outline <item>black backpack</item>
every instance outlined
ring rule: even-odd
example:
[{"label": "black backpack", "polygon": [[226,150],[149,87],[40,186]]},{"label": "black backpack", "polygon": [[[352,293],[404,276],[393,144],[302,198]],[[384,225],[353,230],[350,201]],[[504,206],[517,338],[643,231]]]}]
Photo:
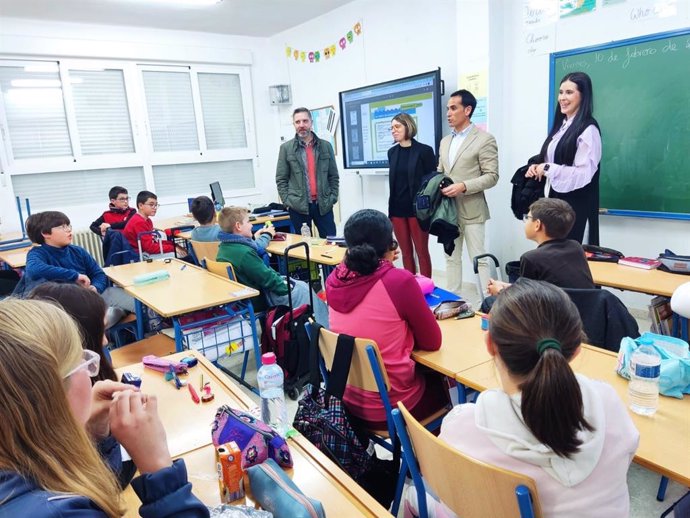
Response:
[{"label": "black backpack", "polygon": [[544,197],[544,190],[545,182],[530,178],[524,177],[531,164],[539,162],[539,156],[537,155],[530,158],[527,164],[517,169],[511,180],[512,185],[513,183],[511,198],[511,210],[517,219],[522,220],[524,215],[528,213],[530,205],[537,200]]}]

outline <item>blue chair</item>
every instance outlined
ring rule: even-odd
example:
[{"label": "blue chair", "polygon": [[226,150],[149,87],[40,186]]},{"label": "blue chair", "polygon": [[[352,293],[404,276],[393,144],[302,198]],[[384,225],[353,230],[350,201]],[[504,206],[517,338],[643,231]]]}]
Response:
[{"label": "blue chair", "polygon": [[541,518],[542,514],[535,482],[530,477],[478,461],[453,448],[429,432],[409,412],[402,403],[398,403],[398,408],[392,411],[392,415],[402,447],[404,460],[409,467],[417,494],[419,518],[428,518],[425,483],[450,510],[464,518]]},{"label": "blue chair", "polygon": [[[367,430],[372,440],[394,454],[400,451],[400,444],[397,439],[396,429],[392,417],[392,407],[389,396],[390,384],[385,365],[377,345],[374,341],[362,338],[355,338],[355,345],[347,384],[368,391],[379,393],[386,415],[387,426],[385,430]],[[319,340],[319,347],[322,363],[321,368],[324,380],[328,380],[328,375],[334,359],[338,335],[332,332],[322,328]],[[403,457],[396,487],[395,496],[391,512],[395,517],[397,513],[407,470],[407,466]],[[434,430],[440,427],[441,421],[449,409],[442,409],[425,419],[422,424],[430,430]],[[312,332],[311,326],[307,331]]]}]

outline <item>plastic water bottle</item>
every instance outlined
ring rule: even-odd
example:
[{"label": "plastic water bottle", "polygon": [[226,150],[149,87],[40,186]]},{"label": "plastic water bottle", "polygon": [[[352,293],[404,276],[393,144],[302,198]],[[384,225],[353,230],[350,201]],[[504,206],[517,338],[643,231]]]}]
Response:
[{"label": "plastic water bottle", "polygon": [[309,227],[306,222],[302,224],[300,232],[302,237],[307,241],[312,237],[311,231]]},{"label": "plastic water bottle", "polygon": [[282,368],[276,364],[276,357],[274,353],[266,353],[262,355],[262,365],[257,373],[257,380],[259,388],[261,400],[261,419],[283,437],[287,431],[287,410],[285,404],[283,382],[284,384],[284,376]]},{"label": "plastic water bottle", "polygon": [[640,342],[640,346],[633,352],[630,362],[630,378],[628,389],[630,409],[634,412],[641,415],[653,415],[658,408],[660,371],[661,357],[654,347],[651,340],[647,339]]}]

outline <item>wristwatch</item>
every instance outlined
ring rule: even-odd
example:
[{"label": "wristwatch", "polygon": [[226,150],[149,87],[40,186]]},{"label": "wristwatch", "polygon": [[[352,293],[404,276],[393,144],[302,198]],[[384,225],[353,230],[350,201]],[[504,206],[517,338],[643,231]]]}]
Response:
[{"label": "wristwatch", "polygon": [[550,168],[550,164],[549,163],[545,163],[543,168],[544,172],[548,172]]}]

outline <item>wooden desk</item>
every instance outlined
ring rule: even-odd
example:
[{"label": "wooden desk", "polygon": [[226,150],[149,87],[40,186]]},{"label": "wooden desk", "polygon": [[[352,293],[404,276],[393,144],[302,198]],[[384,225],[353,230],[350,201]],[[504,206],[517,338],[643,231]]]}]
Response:
[{"label": "wooden desk", "polygon": [[413,351],[412,357],[415,361],[443,374],[450,377],[455,377],[456,373],[486,362],[491,358],[486,349],[484,339],[484,333],[481,329],[481,319],[478,315],[474,317],[460,320],[450,319],[438,321],[442,332],[442,347],[436,351]]},{"label": "wooden desk", "polygon": [[[198,226],[198,222],[189,214],[168,218],[162,219],[154,223],[154,227],[159,230],[166,230],[169,228],[191,225]],[[280,223],[276,227],[281,226],[292,227],[287,214],[282,216],[261,216],[249,221],[252,223],[253,231],[257,230],[267,222],[276,223]],[[175,237],[187,240],[191,240],[191,231],[185,231],[177,234]]]},{"label": "wooden desk", "polygon": [[595,285],[610,287],[653,295],[659,295],[670,297],[678,286],[690,281],[690,276],[670,273],[658,270],[645,270],[612,263],[588,261]]},{"label": "wooden desk", "polygon": [[[682,400],[660,396],[659,407],[655,415],[650,417],[641,416],[630,412],[633,421],[640,433],[640,443],[634,459],[635,462],[651,470],[677,481],[686,486],[690,486],[690,398],[686,397]],[[615,372],[617,358],[615,353],[587,345],[583,345],[581,352],[571,363],[574,371],[581,373],[590,378],[604,381],[612,386],[626,406],[628,382]],[[480,390],[500,386],[493,361],[488,361],[456,374],[456,380],[465,385]]]},{"label": "wooden desk", "polygon": [[[255,406],[252,400],[231,380],[222,374],[207,360],[197,353],[191,353],[199,358],[199,365],[190,370],[190,378],[197,381],[201,371],[210,377],[216,399],[207,405],[194,405],[186,389],[178,391],[170,384],[161,381],[163,374],[146,369],[142,386],[143,392],[157,395],[159,412],[167,433],[169,447],[177,449],[194,448],[172,456],[184,458],[193,491],[206,505],[214,506],[220,504],[214,449],[211,443],[210,425],[217,407],[224,402],[245,410]],[[349,477],[302,436],[288,439],[295,467],[286,471],[305,494],[322,502],[328,518],[383,517],[391,515]],[[136,517],[140,503],[130,485],[123,494],[127,509],[126,517]],[[141,364],[127,367],[117,371],[140,372]],[[252,505],[249,499],[246,504]],[[173,355],[178,358],[183,355]]]},{"label": "wooden desk", "polygon": [[34,245],[24,247],[11,250],[4,251],[0,251],[0,262],[4,262],[8,266],[11,268],[22,268],[26,266],[27,255],[29,251]]},{"label": "wooden desk", "polygon": [[189,214],[185,214],[167,218],[157,218],[153,219],[154,228],[157,230],[162,230],[164,231],[171,228],[186,226],[198,226],[198,224],[194,218]]},{"label": "wooden desk", "polygon": [[157,259],[150,262],[143,261],[116,266],[107,267],[103,269],[110,280],[121,287],[125,287],[134,285],[134,278],[139,275],[159,270],[165,270],[169,272],[172,278],[175,273],[180,271],[182,264],[188,264],[177,260],[173,261],[169,261],[162,259]]},{"label": "wooden desk", "polygon": [[[331,267],[338,265],[343,259],[347,248],[336,246],[323,244],[315,245],[309,244],[309,248],[310,260],[315,263]],[[286,248],[294,244],[304,242],[304,238],[300,235],[294,234],[286,234],[287,238],[285,241],[271,241],[265,250],[270,253],[284,256]],[[298,248],[289,252],[289,257],[304,260],[306,260],[306,253],[304,248]],[[325,243],[325,239],[313,238],[314,242]]]}]

